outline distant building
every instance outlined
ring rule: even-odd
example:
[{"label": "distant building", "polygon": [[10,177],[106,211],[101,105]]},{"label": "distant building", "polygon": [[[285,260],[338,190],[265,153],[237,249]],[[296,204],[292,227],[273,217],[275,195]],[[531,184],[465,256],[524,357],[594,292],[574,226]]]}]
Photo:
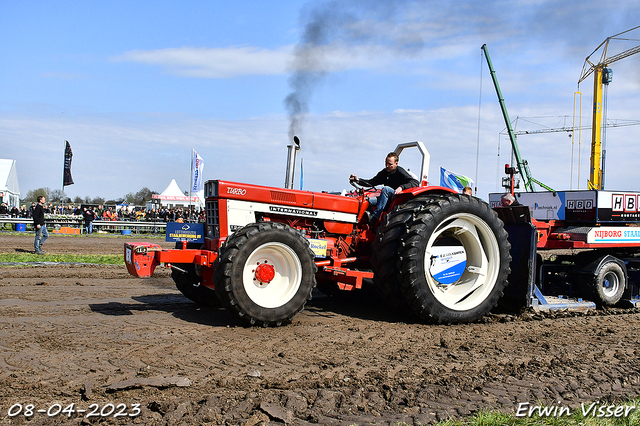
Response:
[{"label": "distant building", "polygon": [[20,194],[15,160],[7,159],[0,159],[0,203],[6,203],[9,208],[15,207],[20,208]]}]

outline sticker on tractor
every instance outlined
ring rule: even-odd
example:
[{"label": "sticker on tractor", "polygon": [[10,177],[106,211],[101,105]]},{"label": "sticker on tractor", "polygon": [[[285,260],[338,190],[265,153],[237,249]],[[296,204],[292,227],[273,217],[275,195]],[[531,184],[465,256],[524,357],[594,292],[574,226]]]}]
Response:
[{"label": "sticker on tractor", "polygon": [[327,247],[327,242],[326,240],[314,239],[308,239],[311,248],[315,255],[315,257],[326,257]]},{"label": "sticker on tractor", "polygon": [[185,241],[195,243],[204,243],[204,224],[200,223],[189,223],[167,222],[165,241],[170,242],[180,242]]},{"label": "sticker on tractor", "polygon": [[466,267],[466,253],[462,245],[442,245],[440,246],[435,246],[431,248],[431,260],[430,273],[435,280],[442,284],[452,284],[459,280],[464,272]]}]

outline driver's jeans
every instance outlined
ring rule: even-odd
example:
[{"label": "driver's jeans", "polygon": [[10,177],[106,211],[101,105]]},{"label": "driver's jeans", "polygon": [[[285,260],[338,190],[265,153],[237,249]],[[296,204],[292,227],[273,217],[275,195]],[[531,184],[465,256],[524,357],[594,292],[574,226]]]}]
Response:
[{"label": "driver's jeans", "polygon": [[379,219],[381,215],[382,211],[390,200],[392,200],[395,194],[395,190],[388,186],[384,186],[381,191],[380,195],[377,197],[373,197],[369,198],[369,205],[375,207],[373,213],[374,219]]}]

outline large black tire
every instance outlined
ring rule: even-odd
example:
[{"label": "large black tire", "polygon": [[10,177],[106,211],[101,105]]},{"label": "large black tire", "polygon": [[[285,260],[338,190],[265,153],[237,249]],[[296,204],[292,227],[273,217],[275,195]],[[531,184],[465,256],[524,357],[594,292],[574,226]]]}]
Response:
[{"label": "large black tire", "polygon": [[220,307],[221,303],[216,295],[215,291],[205,286],[201,285],[202,279],[195,271],[195,265],[191,264],[176,264],[171,273],[172,278],[174,281],[178,290],[186,297],[193,302],[202,306],[215,307]]},{"label": "large black tire", "polygon": [[294,315],[303,309],[316,285],[314,255],[309,246],[308,242],[301,233],[286,225],[274,222],[262,222],[248,225],[237,231],[227,239],[220,251],[215,271],[216,291],[224,305],[242,320],[250,325],[279,326],[292,319]]},{"label": "large black tire", "polygon": [[384,299],[391,307],[404,311],[408,308],[407,304],[401,292],[401,279],[399,267],[400,265],[398,253],[402,242],[402,238],[407,234],[408,224],[417,212],[423,209],[429,204],[437,201],[436,197],[422,197],[420,198],[412,199],[405,203],[398,205],[383,217],[383,222],[376,228],[376,238],[372,245],[372,264],[374,271],[374,283]]},{"label": "large black tire", "polygon": [[[213,290],[202,285],[202,277],[197,274],[194,264],[174,264],[175,268],[172,268],[171,275],[175,283],[177,289],[186,297],[198,305],[210,307],[220,307],[221,303]],[[200,243],[193,243],[189,242],[186,246],[187,249],[200,249],[204,245]],[[183,249],[183,242],[176,242],[175,249]]]},{"label": "large black tire", "polygon": [[622,266],[611,257],[610,259],[601,263],[592,278],[587,283],[588,298],[594,302],[599,307],[610,307],[615,305],[622,299],[626,286],[626,274]]},{"label": "large black tire", "polygon": [[496,306],[506,287],[510,261],[510,245],[502,223],[488,204],[477,198],[464,195],[449,194],[415,199],[411,204],[414,213],[407,219],[406,230],[400,238],[398,253],[401,292],[414,313],[425,321],[450,324],[474,322],[486,315]]}]

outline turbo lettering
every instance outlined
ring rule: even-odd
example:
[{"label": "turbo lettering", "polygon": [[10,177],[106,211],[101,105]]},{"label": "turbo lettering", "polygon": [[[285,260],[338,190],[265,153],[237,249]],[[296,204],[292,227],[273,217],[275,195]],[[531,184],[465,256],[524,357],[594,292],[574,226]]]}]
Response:
[{"label": "turbo lettering", "polygon": [[227,187],[227,193],[230,194],[243,196],[247,193],[246,189],[240,188]]}]

